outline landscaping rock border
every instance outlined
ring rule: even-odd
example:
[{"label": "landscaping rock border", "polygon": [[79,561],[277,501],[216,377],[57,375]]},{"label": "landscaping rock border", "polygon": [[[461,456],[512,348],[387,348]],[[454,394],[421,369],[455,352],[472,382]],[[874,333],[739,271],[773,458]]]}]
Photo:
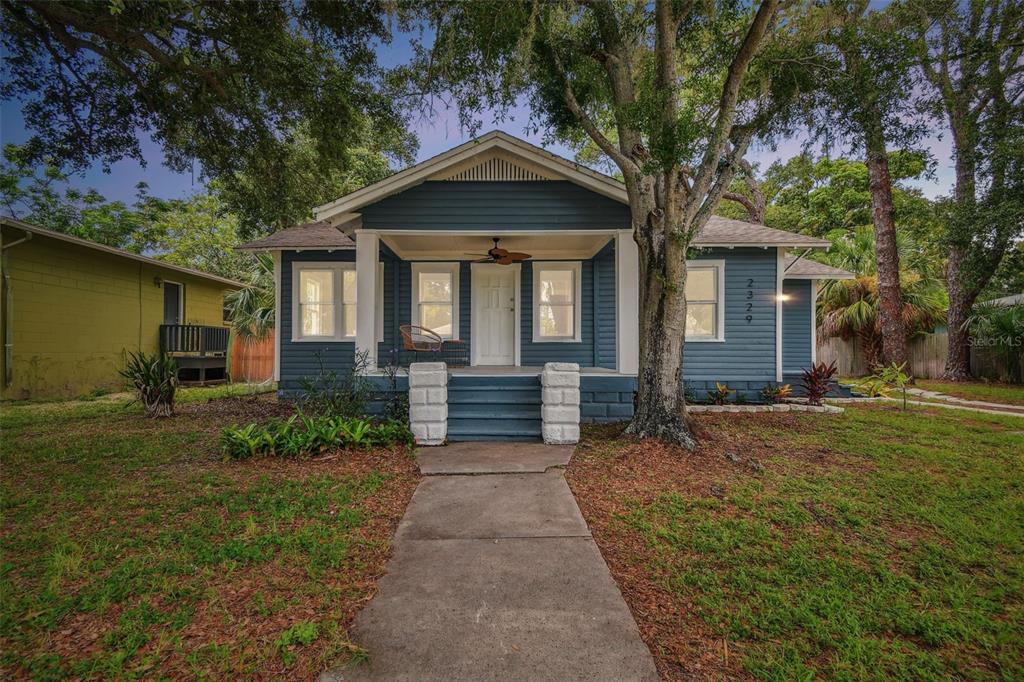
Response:
[{"label": "landscaping rock border", "polygon": [[765,405],[687,405],[687,411],[694,413],[753,413],[776,412],[806,412],[835,414],[844,412],[844,408],[834,405],[824,405],[818,406],[796,403],[783,403],[785,404]]}]

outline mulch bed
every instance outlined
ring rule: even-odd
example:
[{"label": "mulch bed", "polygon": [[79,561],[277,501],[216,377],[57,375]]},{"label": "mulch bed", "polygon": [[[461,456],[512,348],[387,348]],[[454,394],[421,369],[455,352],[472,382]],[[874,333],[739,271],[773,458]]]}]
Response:
[{"label": "mulch bed", "polygon": [[[651,650],[663,679],[674,680],[750,678],[739,664],[740,652],[731,651],[727,642],[712,632],[687,600],[660,587],[651,577],[652,550],[637,532],[623,532],[621,518],[627,511],[625,498],[648,504],[667,492],[696,497],[721,496],[731,484],[754,477],[779,465],[768,460],[779,453],[778,446],[757,435],[757,429],[739,431],[725,427],[736,415],[712,414],[695,417],[693,424],[702,444],[695,453],[653,440],[637,442],[622,434],[621,424],[587,428],[565,475],[597,543],[639,627],[641,636]],[[745,424],[770,426],[795,433],[808,432],[821,427],[800,415],[774,414],[744,414]],[[795,452],[787,450],[787,454],[802,459],[801,465],[812,466],[823,459],[825,453],[814,450]]]},{"label": "mulch bed", "polygon": [[214,417],[229,420],[236,420],[259,421],[275,417],[284,418],[289,416],[295,412],[295,404],[278,400],[272,392],[249,396],[233,396],[205,401],[193,402],[180,405],[176,408],[176,413],[180,415],[204,417]]}]

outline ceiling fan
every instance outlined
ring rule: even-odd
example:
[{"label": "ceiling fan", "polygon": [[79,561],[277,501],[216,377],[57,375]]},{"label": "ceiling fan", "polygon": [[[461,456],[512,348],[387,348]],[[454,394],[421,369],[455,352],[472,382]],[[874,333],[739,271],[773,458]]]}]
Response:
[{"label": "ceiling fan", "polygon": [[[500,265],[508,265],[531,258],[530,254],[518,252],[511,252],[505,249],[499,247],[500,238],[492,238],[495,246],[487,251],[486,257],[473,261],[479,263],[496,263]],[[466,254],[469,255],[486,255],[484,254]]]}]

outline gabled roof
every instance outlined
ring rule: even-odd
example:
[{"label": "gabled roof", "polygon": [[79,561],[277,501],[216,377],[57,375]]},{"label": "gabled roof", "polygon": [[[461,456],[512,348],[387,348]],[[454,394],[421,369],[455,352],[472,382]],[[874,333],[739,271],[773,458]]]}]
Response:
[{"label": "gabled roof", "polygon": [[784,279],[854,279],[855,275],[847,271],[814,261],[794,256],[786,256]]},{"label": "gabled roof", "polygon": [[176,265],[157,259],[102,244],[89,240],[58,232],[12,218],[0,215],[0,224],[11,227],[32,234],[36,234],[136,261],[142,262],[238,288],[247,286],[241,282],[198,270]]},{"label": "gabled roof", "polygon": [[[338,226],[347,231],[358,228],[358,209],[430,180],[479,179],[481,173],[495,172],[500,165],[507,173],[509,164],[517,166],[520,179],[555,179],[566,180],[627,205],[628,199],[624,184],[616,179],[569,160],[501,131],[492,131],[329,203],[315,208],[313,212],[319,222]],[[829,248],[829,241],[779,230],[756,224],[714,216],[696,238],[694,245],[707,247],[768,246],[802,248]],[[309,243],[293,244],[279,241],[261,248],[301,248]],[[302,232],[300,242],[313,235]]]},{"label": "gabled roof", "polygon": [[341,230],[344,226],[334,226],[324,221],[310,223],[295,226],[279,231],[260,239],[236,247],[237,250],[254,251],[274,250],[283,248],[292,249],[355,249],[355,242]]},{"label": "gabled roof", "polygon": [[336,224],[340,220],[347,220],[347,215],[369,204],[418,184],[430,178],[446,175],[446,171],[456,170],[467,161],[486,153],[503,153],[548,177],[554,175],[624,203],[628,203],[624,185],[616,179],[569,160],[501,131],[491,131],[370,185],[314,209],[314,218]]}]

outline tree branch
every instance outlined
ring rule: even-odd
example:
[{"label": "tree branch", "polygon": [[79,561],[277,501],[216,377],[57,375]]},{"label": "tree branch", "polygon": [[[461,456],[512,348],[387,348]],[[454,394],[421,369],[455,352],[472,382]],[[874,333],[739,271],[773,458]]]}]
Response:
[{"label": "tree branch", "polygon": [[585,131],[603,152],[609,156],[620,168],[624,174],[636,173],[639,169],[636,164],[602,133],[588,113],[580,105],[572,88],[569,77],[558,56],[552,50],[552,57],[563,83],[563,95],[566,105]]},{"label": "tree branch", "polygon": [[743,40],[728,69],[727,76],[719,103],[715,127],[693,183],[692,198],[699,201],[711,185],[720,159],[731,134],[736,115],[736,108],[741,86],[749,66],[756,55],[779,6],[779,0],[763,0],[759,7]]}]

